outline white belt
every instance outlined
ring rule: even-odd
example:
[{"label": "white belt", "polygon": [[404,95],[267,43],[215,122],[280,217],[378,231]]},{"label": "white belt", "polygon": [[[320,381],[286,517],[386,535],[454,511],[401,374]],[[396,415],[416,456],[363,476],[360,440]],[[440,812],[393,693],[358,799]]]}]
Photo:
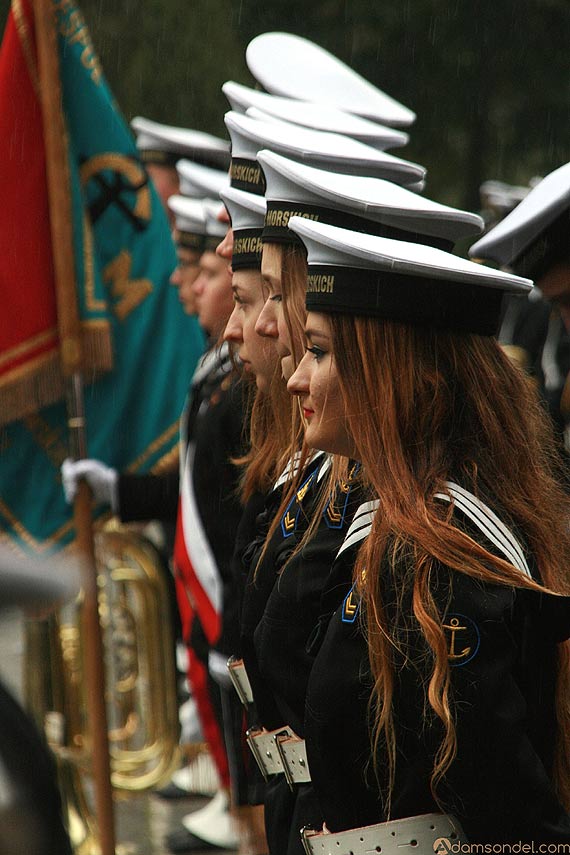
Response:
[{"label": "white belt", "polygon": [[293,789],[293,784],[308,783],[311,781],[311,777],[308,765],[305,740],[300,738],[294,734],[290,736],[286,735],[278,734],[275,739],[276,744],[281,760],[285,777],[291,789]]},{"label": "white belt", "polygon": [[303,846],[307,855],[366,855],[380,852],[384,855],[429,855],[449,852],[451,844],[466,843],[467,839],[459,823],[453,816],[444,814],[427,814],[418,816],[405,818],[336,833],[318,832],[304,827],[301,832]]},{"label": "white belt", "polygon": [[242,659],[238,659],[233,656],[227,661],[227,666],[230,678],[242,704],[246,706],[253,703],[253,694],[244,663]]},{"label": "white belt", "polygon": [[294,784],[311,782],[310,773],[308,767],[305,748],[305,741],[299,738],[288,725],[272,731],[252,728],[247,733],[247,740],[261,773],[266,781],[272,776],[283,773],[290,787]]}]

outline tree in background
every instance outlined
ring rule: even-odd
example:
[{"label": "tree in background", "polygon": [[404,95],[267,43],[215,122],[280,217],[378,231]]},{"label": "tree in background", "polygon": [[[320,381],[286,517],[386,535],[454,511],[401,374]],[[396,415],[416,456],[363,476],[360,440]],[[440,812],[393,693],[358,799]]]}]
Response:
[{"label": "tree in background", "polygon": [[[418,118],[403,156],[428,167],[427,194],[437,200],[476,210],[479,206],[478,186],[490,177],[521,184],[536,175],[543,175],[570,158],[570,78],[566,51],[570,38],[570,17],[567,0],[388,0],[376,3],[364,0],[191,0],[83,0],[82,6],[109,80],[128,119],[139,113],[156,120],[225,135],[222,115],[229,107],[219,88],[227,78],[253,85],[243,54],[250,39],[267,30],[282,30],[308,37],[338,56],[379,87],[417,112]],[[0,12],[5,16],[9,0],[0,0]]]}]

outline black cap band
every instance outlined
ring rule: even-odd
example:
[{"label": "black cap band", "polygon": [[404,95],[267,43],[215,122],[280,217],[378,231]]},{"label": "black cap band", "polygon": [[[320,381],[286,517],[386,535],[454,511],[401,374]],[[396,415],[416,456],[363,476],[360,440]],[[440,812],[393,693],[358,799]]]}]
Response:
[{"label": "black cap band", "polygon": [[447,251],[453,251],[454,242],[444,238],[395,227],[363,217],[323,206],[285,201],[268,201],[264,227],[262,237],[263,241],[278,243],[299,243],[300,239],[288,226],[289,220],[293,215],[353,231],[362,232],[388,238],[432,246]]},{"label": "black cap band", "polygon": [[166,151],[159,149],[147,149],[139,150],[139,156],[141,161],[146,164],[151,164],[175,167],[178,162],[184,158],[191,160],[193,163],[215,169],[227,169],[230,159],[229,153],[224,151],[214,152],[216,151],[207,152],[200,149],[195,150],[190,147],[182,151]]},{"label": "black cap band", "polygon": [[217,248],[224,239],[224,236],[216,235],[209,235],[204,237],[203,252],[214,252],[215,254]]},{"label": "black cap band", "polygon": [[246,229],[234,230],[234,240],[232,256],[232,270],[245,269],[260,269],[262,252],[261,229],[255,229]]},{"label": "black cap band", "polygon": [[195,251],[202,253],[204,251],[205,241],[205,235],[189,232],[177,230],[176,237],[176,244],[181,247]]},{"label": "black cap band", "polygon": [[527,247],[512,262],[510,267],[519,275],[534,279],[540,278],[553,264],[570,258],[570,208],[567,208]]},{"label": "black cap band", "polygon": [[184,156],[170,151],[165,151],[158,149],[146,149],[139,152],[140,159],[143,163],[157,165],[166,166],[175,168],[176,163]]},{"label": "black cap band", "polygon": [[241,158],[232,158],[230,166],[230,186],[236,189],[262,196],[265,194],[266,186],[265,178],[260,165],[256,160],[252,160]]},{"label": "black cap band", "polygon": [[385,319],[410,324],[492,336],[496,334],[500,320],[503,294],[500,290],[476,285],[384,271],[325,265],[309,265],[306,304],[308,311],[366,316]]}]

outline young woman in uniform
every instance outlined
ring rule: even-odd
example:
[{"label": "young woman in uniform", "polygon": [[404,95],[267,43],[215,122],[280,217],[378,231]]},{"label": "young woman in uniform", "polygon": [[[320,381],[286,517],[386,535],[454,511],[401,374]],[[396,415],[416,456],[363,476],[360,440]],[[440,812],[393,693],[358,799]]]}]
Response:
[{"label": "young woman in uniform", "polygon": [[[569,608],[570,508],[554,468],[553,439],[530,383],[502,352],[495,340],[503,293],[527,293],[531,282],[471,263],[434,248],[395,241],[294,218],[289,223],[309,249],[307,352],[288,385],[304,409],[307,444],[358,459],[379,506],[354,567],[353,586],[332,617],[313,666],[307,692],[305,727],[309,768],[328,831],[334,834],[356,828],[348,846],[356,853],[381,844],[383,852],[396,852],[395,842],[416,845],[421,852],[441,851],[437,838],[463,833],[473,843],[570,841],[569,714]],[[335,838],[306,836],[310,851],[337,851]],[[410,839],[401,819],[419,816]],[[365,826],[389,821],[390,825],[363,832]]]},{"label": "young woman in uniform", "polygon": [[[245,598],[244,619],[248,624],[244,634],[250,639],[243,653],[252,681],[260,720],[269,732],[289,726],[299,737],[303,738],[306,688],[314,657],[315,627],[330,605],[322,601],[323,592],[332,586],[332,597],[340,595],[336,577],[331,578],[331,567],[356,511],[366,498],[358,481],[359,465],[345,457],[326,455],[309,462],[287,494],[269,530],[269,542],[262,554],[261,564],[252,561],[252,572]],[[285,226],[291,212],[304,209],[323,218],[344,217],[363,226],[395,231],[410,238],[417,234],[417,217],[423,223],[425,240],[452,245],[454,236],[479,230],[479,218],[423,200],[418,206],[417,195],[382,180],[339,176],[295,163],[270,151],[257,153],[265,175],[268,212],[263,237],[262,272],[270,295],[255,328],[274,340],[286,380],[302,357],[304,345],[306,258],[304,248]],[[310,782],[294,782],[291,788],[283,775],[271,775],[265,802],[269,844],[272,853],[300,851],[299,827],[318,821],[320,814]],[[333,211],[321,189],[331,184],[331,178],[351,187],[356,183],[366,202],[355,196]],[[346,578],[352,565],[351,553],[346,551],[337,563],[336,575]],[[405,205],[414,207],[415,225],[411,225],[394,210]],[[274,581],[269,597],[255,599],[255,592]],[[382,221],[387,208],[401,228]],[[359,214],[366,206],[373,221]],[[299,449],[297,437],[292,451]]]}]

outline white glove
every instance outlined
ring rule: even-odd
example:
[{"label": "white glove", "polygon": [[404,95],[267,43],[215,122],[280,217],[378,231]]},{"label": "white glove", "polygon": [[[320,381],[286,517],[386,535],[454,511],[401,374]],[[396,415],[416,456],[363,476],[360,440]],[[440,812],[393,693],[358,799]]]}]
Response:
[{"label": "white glove", "polygon": [[62,483],[66,501],[71,505],[77,492],[79,481],[84,478],[91,489],[96,503],[104,503],[110,505],[114,513],[118,512],[118,471],[94,459],[84,459],[76,461],[67,458],[61,466]]}]

